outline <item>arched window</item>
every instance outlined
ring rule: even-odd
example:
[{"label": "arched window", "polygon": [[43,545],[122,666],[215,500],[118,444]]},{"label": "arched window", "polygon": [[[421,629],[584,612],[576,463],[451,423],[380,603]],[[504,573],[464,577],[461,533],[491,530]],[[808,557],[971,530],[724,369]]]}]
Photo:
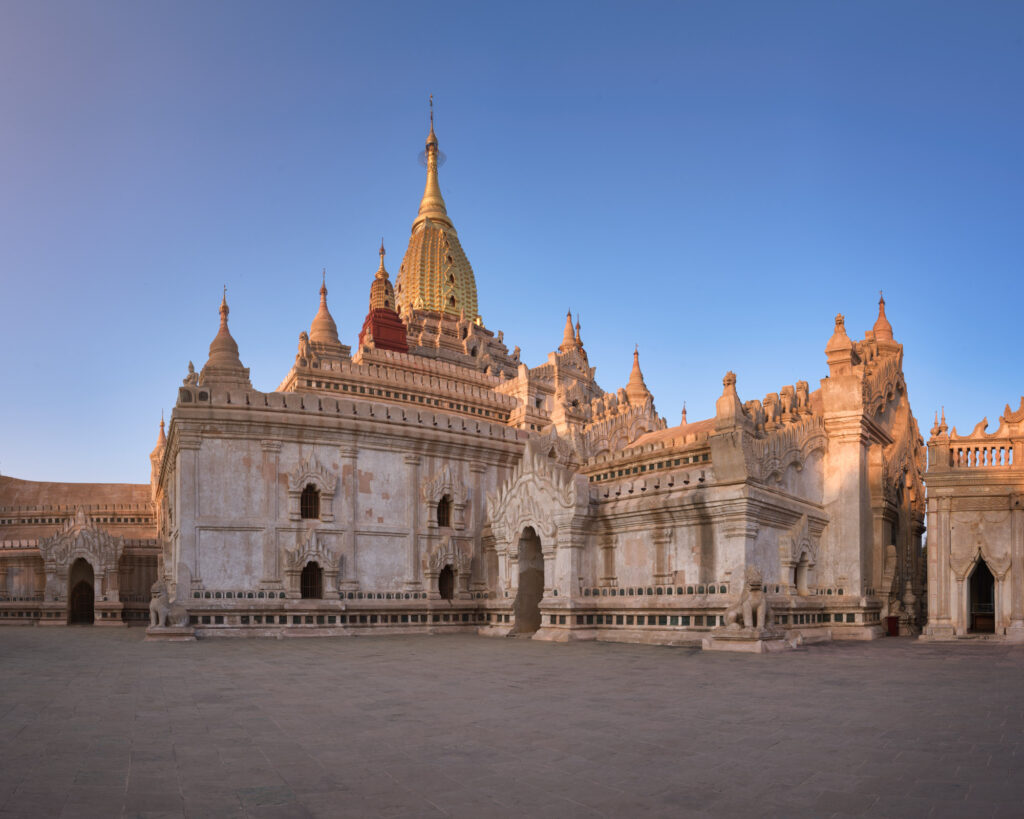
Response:
[{"label": "arched window", "polygon": [[437,508],[437,522],[439,527],[451,527],[451,500],[450,496],[446,494],[439,500]]},{"label": "arched window", "polygon": [[306,519],[317,519],[320,515],[320,491],[312,484],[307,484],[301,493],[300,502],[300,510],[301,518]]},{"label": "arched window", "polygon": [[303,568],[300,579],[301,597],[304,599],[319,599],[323,597],[323,571],[319,564],[315,561],[311,561]]}]

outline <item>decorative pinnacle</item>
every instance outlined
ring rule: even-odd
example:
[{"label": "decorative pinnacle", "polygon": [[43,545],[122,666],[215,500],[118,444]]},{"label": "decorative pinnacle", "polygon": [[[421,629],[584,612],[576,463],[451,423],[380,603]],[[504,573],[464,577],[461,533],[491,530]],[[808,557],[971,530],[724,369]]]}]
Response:
[{"label": "decorative pinnacle", "polygon": [[322,270],[322,285],[320,290],[320,294],[322,298],[326,297],[327,293],[326,282],[326,270],[324,267]]},{"label": "decorative pinnacle", "polygon": [[226,301],[226,283],[223,288],[222,301],[219,310],[221,317],[221,322],[222,326],[226,326],[227,321],[227,317],[229,313],[229,308]]}]

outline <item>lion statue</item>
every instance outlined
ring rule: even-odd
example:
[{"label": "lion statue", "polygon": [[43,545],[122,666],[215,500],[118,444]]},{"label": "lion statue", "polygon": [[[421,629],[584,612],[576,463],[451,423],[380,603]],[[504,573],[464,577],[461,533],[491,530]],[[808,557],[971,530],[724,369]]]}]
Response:
[{"label": "lion statue", "polygon": [[152,599],[150,605],[150,627],[157,628],[163,628],[167,627],[178,628],[189,626],[189,614],[183,605],[170,602],[165,581],[159,580],[151,586]]},{"label": "lion statue", "polygon": [[[725,616],[725,625],[731,629],[738,629],[744,627],[749,629],[762,630],[767,629],[769,610],[767,598],[763,589],[763,582],[761,574],[756,567],[749,566],[746,571],[744,589],[738,602],[727,610]],[[742,617],[742,627],[739,621]]]}]

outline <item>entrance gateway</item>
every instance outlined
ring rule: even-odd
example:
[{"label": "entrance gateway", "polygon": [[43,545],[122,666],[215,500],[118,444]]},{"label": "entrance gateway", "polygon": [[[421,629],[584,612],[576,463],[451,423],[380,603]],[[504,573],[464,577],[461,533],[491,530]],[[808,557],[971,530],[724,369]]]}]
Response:
[{"label": "entrance gateway", "polygon": [[994,603],[994,578],[985,561],[980,557],[969,579],[969,627],[971,632],[978,633],[995,633]]},{"label": "entrance gateway", "polygon": [[518,593],[514,604],[515,622],[512,633],[523,634],[532,634],[540,628],[541,622],[540,602],[543,596],[544,578],[544,564],[540,539],[532,527],[526,527],[520,538],[518,551],[519,555],[518,562],[519,568]]},{"label": "entrance gateway", "polygon": [[69,571],[68,614],[68,624],[93,624],[95,595],[94,588],[94,573],[91,564],[85,559],[80,557],[74,561]]}]

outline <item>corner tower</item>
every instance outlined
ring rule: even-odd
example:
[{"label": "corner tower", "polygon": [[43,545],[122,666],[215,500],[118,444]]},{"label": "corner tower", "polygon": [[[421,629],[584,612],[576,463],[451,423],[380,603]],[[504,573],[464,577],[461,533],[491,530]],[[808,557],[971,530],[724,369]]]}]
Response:
[{"label": "corner tower", "polygon": [[448,215],[438,182],[439,148],[433,125],[433,113],[431,100],[430,129],[426,142],[427,179],[417,216],[413,223],[409,243],[396,279],[396,300],[399,313],[405,316],[412,310],[423,310],[463,317],[473,322],[479,317],[474,273],[462,248],[456,231]]}]

